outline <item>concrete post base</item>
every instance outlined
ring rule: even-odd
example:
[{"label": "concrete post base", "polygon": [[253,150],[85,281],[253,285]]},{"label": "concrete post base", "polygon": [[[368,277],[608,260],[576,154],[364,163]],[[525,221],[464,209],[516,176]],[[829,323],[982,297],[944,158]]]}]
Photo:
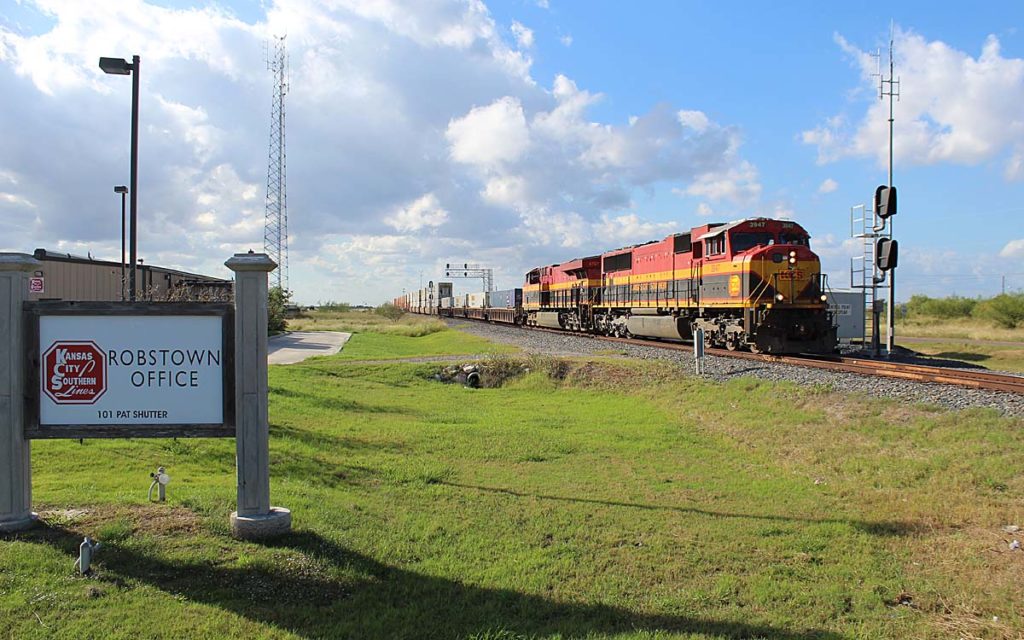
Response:
[{"label": "concrete post base", "polygon": [[36,525],[38,521],[38,514],[33,512],[27,517],[15,520],[0,521],[0,533],[15,532],[24,530],[32,527]]},{"label": "concrete post base", "polygon": [[247,515],[239,516],[236,512],[232,512],[230,516],[231,531],[233,536],[241,539],[252,540],[269,538],[287,534],[291,529],[291,514],[289,509],[278,507],[270,507],[269,513],[258,515]]}]

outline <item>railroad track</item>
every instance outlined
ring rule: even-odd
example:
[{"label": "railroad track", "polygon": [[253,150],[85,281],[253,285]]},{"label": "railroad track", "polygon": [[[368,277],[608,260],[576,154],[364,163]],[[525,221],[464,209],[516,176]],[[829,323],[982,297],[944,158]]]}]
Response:
[{"label": "railroad track", "polygon": [[[902,379],[910,381],[950,385],[1011,393],[1024,394],[1024,376],[1020,376],[984,371],[914,364],[864,358],[821,355],[770,355],[720,349],[707,349],[706,353],[710,355],[784,364],[872,376]],[[609,342],[692,352],[693,345],[652,339],[621,338],[563,331],[533,326],[530,330],[538,330],[564,335],[571,335]],[[487,321],[471,318],[454,318],[461,320]],[[514,327],[519,325],[496,323],[500,326]]]}]

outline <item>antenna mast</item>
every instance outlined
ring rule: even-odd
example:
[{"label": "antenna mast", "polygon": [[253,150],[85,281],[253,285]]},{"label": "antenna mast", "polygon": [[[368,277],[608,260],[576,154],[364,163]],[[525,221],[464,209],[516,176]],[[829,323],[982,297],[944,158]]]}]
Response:
[{"label": "antenna mast", "polygon": [[288,235],[286,177],[285,110],[285,97],[289,89],[288,60],[284,36],[274,38],[273,53],[267,48],[266,63],[274,78],[274,95],[272,101],[265,214],[264,251],[279,265],[271,275],[271,286],[280,288],[285,291],[289,291],[288,260]]},{"label": "antenna mast", "polygon": [[[891,22],[890,29],[889,56],[889,69],[888,78],[879,73],[879,99],[889,98],[889,145],[888,188],[893,189],[893,162],[894,98],[898,101],[900,94],[900,79],[894,76],[894,28]],[[893,355],[895,335],[894,329],[895,319],[895,272],[893,268],[888,274],[889,279],[887,313],[887,335],[886,350],[890,357]],[[888,239],[893,240],[893,220],[891,216],[882,221],[882,226],[877,230],[881,231],[888,223]]]}]

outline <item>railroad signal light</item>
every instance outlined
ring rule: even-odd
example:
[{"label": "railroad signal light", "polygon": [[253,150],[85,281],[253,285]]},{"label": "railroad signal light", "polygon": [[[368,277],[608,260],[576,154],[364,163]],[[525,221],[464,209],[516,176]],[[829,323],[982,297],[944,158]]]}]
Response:
[{"label": "railroad signal light", "polygon": [[879,218],[885,219],[897,213],[897,191],[895,186],[891,187],[881,185],[876,188],[874,199],[874,209]]},{"label": "railroad signal light", "polygon": [[897,267],[898,255],[898,241],[886,238],[880,238],[876,243],[875,261],[877,268],[883,271],[888,271]]}]

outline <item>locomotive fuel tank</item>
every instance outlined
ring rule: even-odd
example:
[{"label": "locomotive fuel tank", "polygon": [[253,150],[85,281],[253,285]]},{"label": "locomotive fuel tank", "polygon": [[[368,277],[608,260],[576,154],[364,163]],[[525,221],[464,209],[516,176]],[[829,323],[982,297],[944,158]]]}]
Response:
[{"label": "locomotive fuel tank", "polygon": [[677,339],[689,338],[690,334],[688,323],[677,317],[667,316],[635,315],[629,317],[626,321],[626,326],[630,333],[637,336]]}]

